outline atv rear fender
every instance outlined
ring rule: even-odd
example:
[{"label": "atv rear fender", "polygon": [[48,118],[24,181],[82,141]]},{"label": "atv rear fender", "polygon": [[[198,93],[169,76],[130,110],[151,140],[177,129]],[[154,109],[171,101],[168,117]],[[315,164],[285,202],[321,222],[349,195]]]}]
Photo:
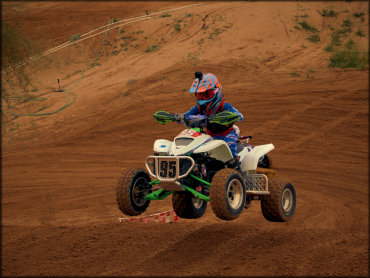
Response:
[{"label": "atv rear fender", "polygon": [[248,148],[248,154],[247,152],[241,162],[241,168],[243,172],[246,172],[252,170],[256,170],[259,158],[266,154],[275,148],[273,144],[264,144],[266,145],[262,145],[256,146],[252,148]]}]

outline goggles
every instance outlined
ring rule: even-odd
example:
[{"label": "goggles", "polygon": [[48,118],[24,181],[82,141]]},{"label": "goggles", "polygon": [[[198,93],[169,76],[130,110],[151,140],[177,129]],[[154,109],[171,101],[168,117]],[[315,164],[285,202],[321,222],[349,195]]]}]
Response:
[{"label": "goggles", "polygon": [[199,100],[207,100],[211,99],[214,95],[215,94],[215,90],[213,88],[212,90],[208,90],[204,92],[195,93],[196,98]]}]

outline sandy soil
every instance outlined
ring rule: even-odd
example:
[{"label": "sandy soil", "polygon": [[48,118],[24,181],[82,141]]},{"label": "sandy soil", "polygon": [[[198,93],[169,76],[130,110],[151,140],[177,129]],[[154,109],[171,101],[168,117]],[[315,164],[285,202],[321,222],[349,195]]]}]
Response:
[{"label": "sandy soil", "polygon": [[[153,16],[109,32],[102,52],[98,55],[105,33],[63,49],[28,67],[32,70],[38,95],[47,97],[49,107],[43,111],[52,112],[65,105],[65,94],[52,92],[56,89],[56,78],[61,78],[62,87],[76,96],[75,102],[58,113],[37,117],[17,117],[11,121],[17,128],[2,139],[2,275],[7,276],[102,276],[338,276],[368,276],[368,204],[368,127],[369,108],[368,103],[368,71],[328,67],[330,54],[322,49],[330,42],[332,28],[338,28],[345,19],[351,19],[355,28],[362,28],[366,37],[353,37],[358,46],[368,48],[368,2],[239,2],[208,2],[170,13],[171,17]],[[217,219],[209,206],[203,218],[196,220],[181,220],[171,223],[143,223],[119,222],[118,217],[124,217],[115,203],[115,185],[123,168],[135,166],[144,168],[145,157],[151,154],[154,140],[158,138],[172,139],[182,128],[174,124],[163,126],[156,123],[152,116],[155,111],[185,112],[195,103],[194,98],[187,91],[197,70],[214,73],[221,81],[226,99],[245,115],[245,120],[238,125],[244,135],[252,135],[254,145],[272,143],[276,146],[271,155],[278,175],[291,181],[296,188],[298,201],[294,218],[289,223],[271,223],[264,219],[257,201],[236,220],[227,222]],[[120,19],[144,15],[146,9],[152,13],[196,3],[190,2],[26,2],[2,2],[3,21],[17,22],[31,40],[36,40],[47,50],[69,40],[74,34],[82,34],[106,24],[112,18]],[[321,41],[315,44],[307,40],[309,33],[295,29],[297,19],[304,19],[319,29]],[[152,201],[144,216],[173,209],[169,198],[162,201]],[[335,17],[322,17],[319,12],[324,9],[333,9],[340,13]],[[365,12],[365,22],[352,17],[353,12]],[[88,68],[97,56],[100,66]]]}]

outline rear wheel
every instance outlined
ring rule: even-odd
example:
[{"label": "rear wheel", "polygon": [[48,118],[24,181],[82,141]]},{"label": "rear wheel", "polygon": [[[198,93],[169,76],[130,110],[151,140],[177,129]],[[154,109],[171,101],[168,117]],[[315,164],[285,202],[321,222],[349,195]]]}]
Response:
[{"label": "rear wheel", "polygon": [[238,171],[231,169],[222,169],[216,173],[212,180],[212,183],[210,189],[210,201],[214,212],[217,217],[224,220],[231,220],[235,219],[239,216],[243,209],[245,205],[246,198],[245,185],[243,179]]},{"label": "rear wheel", "polygon": [[125,169],[118,181],[116,188],[116,200],[119,208],[124,214],[132,216],[139,215],[145,211],[149,205],[150,201],[145,199],[145,196],[151,193],[151,186],[149,183],[151,180],[149,176],[145,170],[137,168],[129,168]]},{"label": "rear wheel", "polygon": [[271,168],[272,164],[272,161],[270,157],[266,154],[262,156],[258,161],[258,166],[256,167],[265,168]]},{"label": "rear wheel", "polygon": [[287,222],[292,218],[295,211],[296,205],[296,193],[294,188],[292,184],[288,182],[285,182],[279,179],[269,179],[269,187],[270,195],[265,195],[261,201],[261,209],[264,217],[268,220],[274,222]]},{"label": "rear wheel", "polygon": [[189,219],[194,219],[199,218],[205,213],[207,206],[207,202],[199,199],[195,197],[194,196],[193,194],[187,191],[182,191],[178,192],[174,192],[172,196],[172,200],[173,208],[175,212],[179,217]]}]

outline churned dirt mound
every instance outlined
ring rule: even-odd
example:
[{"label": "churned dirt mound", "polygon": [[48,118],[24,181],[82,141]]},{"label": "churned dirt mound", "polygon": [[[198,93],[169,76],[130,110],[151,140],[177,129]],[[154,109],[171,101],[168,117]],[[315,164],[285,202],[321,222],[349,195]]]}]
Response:
[{"label": "churned dirt mound", "polygon": [[[368,70],[346,69],[329,66],[332,57],[341,50],[368,52],[368,3],[352,1],[338,2],[203,2],[75,2],[12,2],[2,2],[2,21],[18,25],[31,41],[38,41],[45,51],[67,42],[71,42],[88,37],[87,33],[105,25],[92,37],[55,51],[25,66],[34,87],[32,94],[45,102],[18,102],[8,108],[10,130],[2,139],[2,271],[3,276],[84,276],[116,275],[121,276],[332,276],[368,276],[368,115]],[[118,221],[118,217],[127,217],[120,212],[115,202],[115,185],[124,167],[144,167],[144,159],[152,153],[153,141],[158,138],[172,139],[183,128],[175,124],[159,125],[152,116],[155,111],[186,112],[196,101],[188,92],[195,71],[214,73],[220,79],[226,99],[244,115],[244,122],[237,123],[243,135],[253,135],[253,145],[273,143],[276,148],[270,153],[278,175],[292,181],[297,191],[297,206],[295,215],[289,223],[272,223],[264,219],[257,201],[235,221],[220,221],[209,206],[203,218],[157,224],[151,216],[149,223]],[[171,199],[152,201],[144,216],[172,210]],[[57,78],[65,91],[57,93]]]}]

